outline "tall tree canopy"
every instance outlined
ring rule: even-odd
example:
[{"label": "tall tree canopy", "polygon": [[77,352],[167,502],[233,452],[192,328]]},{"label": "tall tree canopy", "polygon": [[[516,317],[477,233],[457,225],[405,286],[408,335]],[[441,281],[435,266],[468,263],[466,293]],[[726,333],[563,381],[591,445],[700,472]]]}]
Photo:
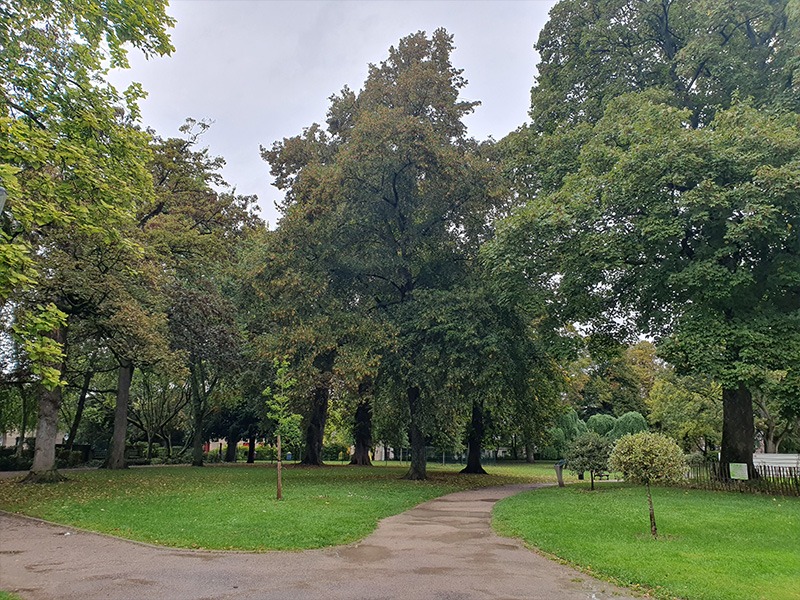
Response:
[{"label": "tall tree canopy", "polygon": [[[394,342],[384,345],[378,383],[382,391],[401,403],[409,423],[412,452],[411,478],[425,478],[425,444],[437,409],[459,398],[461,415],[468,414],[471,401],[444,393],[445,365],[458,363],[460,354],[488,351],[489,339],[481,349],[475,337],[460,336],[468,346],[458,347],[459,337],[445,335],[449,327],[457,331],[457,324],[443,321],[462,318],[458,310],[446,310],[472,301],[465,285],[481,244],[492,235],[494,217],[505,209],[504,196],[498,192],[495,169],[484,147],[466,138],[463,119],[477,104],[458,98],[467,82],[451,63],[452,37],[440,28],[429,37],[422,32],[405,37],[382,64],[371,65],[364,87],[358,94],[347,88],[331,99],[326,130],[314,124],[300,136],[283,140],[264,153],[279,186],[287,192],[284,218],[293,223],[304,222],[305,238],[334,291],[348,310],[355,311],[393,337]],[[475,373],[474,381],[488,381]]]},{"label": "tall tree canopy", "polygon": [[[103,79],[108,67],[126,66],[126,43],[151,56],[172,51],[166,31],[172,25],[163,0],[148,0],[135,6],[126,2],[0,2],[0,183],[10,196],[3,217],[0,250],[0,298],[18,304],[16,332],[44,389],[40,395],[36,453],[31,476],[46,479],[52,471],[66,336],[67,319],[94,298],[97,290],[81,288],[82,277],[73,282],[67,274],[81,271],[80,258],[130,250],[133,245],[126,235],[139,205],[152,195],[152,183],[147,168],[147,135],[133,128],[124,113],[137,116],[136,101],[142,91],[134,85],[122,96]],[[57,281],[70,283],[63,289]]]},{"label": "tall tree canopy", "polygon": [[505,139],[506,165],[516,190],[528,203],[504,225],[500,247],[531,287],[563,321],[586,323],[597,337],[645,332],[662,341],[665,357],[685,372],[711,376],[722,384],[724,400],[723,461],[752,462],[753,440],[752,390],[779,371],[786,387],[797,375],[798,263],[798,178],[797,129],[800,14],[796,1],[738,0],[726,2],[667,0],[566,0],[556,6],[536,45],[543,57],[532,93],[532,124]]}]

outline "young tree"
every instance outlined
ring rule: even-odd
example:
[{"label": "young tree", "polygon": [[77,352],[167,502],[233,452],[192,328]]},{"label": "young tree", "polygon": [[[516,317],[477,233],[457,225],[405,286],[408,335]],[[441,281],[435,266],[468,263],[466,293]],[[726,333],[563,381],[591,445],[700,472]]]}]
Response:
[{"label": "young tree", "polygon": [[646,432],[628,434],[619,439],[613,449],[609,458],[609,465],[612,470],[622,472],[625,480],[647,487],[651,534],[655,540],[658,536],[651,491],[650,487],[651,483],[678,483],[685,475],[686,462],[682,450],[673,440],[661,434]]},{"label": "young tree", "polygon": [[274,433],[277,446],[277,483],[276,496],[277,500],[283,500],[282,483],[282,442],[295,443],[299,441],[302,435],[300,427],[302,416],[291,411],[289,392],[298,382],[290,375],[289,362],[276,360],[274,364],[275,370],[274,386],[269,387],[263,392],[266,398],[267,416],[275,425]]},{"label": "young tree", "polygon": [[608,471],[608,462],[612,444],[609,439],[593,431],[590,431],[581,435],[573,441],[565,456],[567,467],[577,475],[588,471],[590,475],[590,489],[594,491],[594,483],[595,475]]}]

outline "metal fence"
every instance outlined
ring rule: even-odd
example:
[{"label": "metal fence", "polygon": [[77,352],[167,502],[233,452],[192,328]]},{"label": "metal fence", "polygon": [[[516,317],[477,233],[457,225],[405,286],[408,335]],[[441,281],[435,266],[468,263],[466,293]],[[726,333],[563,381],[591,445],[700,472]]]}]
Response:
[{"label": "metal fence", "polygon": [[749,470],[748,479],[735,479],[731,476],[730,463],[713,462],[703,465],[690,467],[687,474],[686,485],[693,488],[772,494],[788,496],[800,496],[800,468],[794,467],[758,465]]}]

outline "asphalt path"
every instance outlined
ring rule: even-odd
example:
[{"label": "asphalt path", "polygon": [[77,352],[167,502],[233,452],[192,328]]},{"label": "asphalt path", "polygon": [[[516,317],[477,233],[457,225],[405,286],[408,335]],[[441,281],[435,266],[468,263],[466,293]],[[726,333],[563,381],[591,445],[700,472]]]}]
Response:
[{"label": "asphalt path", "polygon": [[176,550],[134,542],[0,512],[0,588],[32,600],[137,600],[145,598],[179,600],[257,599],[262,600],[579,600],[632,599],[631,592],[592,578],[525,548],[519,541],[497,536],[490,527],[491,510],[497,500],[539,486],[535,484],[498,487],[454,493],[425,503],[409,511],[383,520],[373,534],[352,545],[299,552],[237,553]]}]

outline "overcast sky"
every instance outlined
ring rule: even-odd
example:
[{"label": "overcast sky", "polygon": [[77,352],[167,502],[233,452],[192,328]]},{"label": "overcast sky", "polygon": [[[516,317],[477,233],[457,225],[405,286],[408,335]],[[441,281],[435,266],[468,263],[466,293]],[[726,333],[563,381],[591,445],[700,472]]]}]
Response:
[{"label": "overcast sky", "polygon": [[401,1],[353,0],[172,0],[168,13],[178,21],[171,35],[176,50],[171,57],[144,60],[139,53],[130,52],[131,69],[111,75],[112,82],[120,88],[135,80],[150,94],[142,103],[142,121],[165,137],[176,136],[186,116],[215,122],[202,143],[228,162],[223,175],[242,194],[258,194],[262,215],[273,227],[278,218],[273,203],[281,195],[272,185],[268,165],[260,158],[259,145],[270,147],[274,141],[298,134],[312,122],[324,123],[329,97],[347,84],[356,91],[362,87],[369,63],[378,63],[388,56],[388,48],[410,33],[445,27],[454,37],[453,65],[463,69],[469,84],[462,96],[483,102],[467,120],[470,135],[482,139],[492,136],[497,140],[526,121],[530,92],[538,57],[532,49],[554,0],[405,0]]}]

